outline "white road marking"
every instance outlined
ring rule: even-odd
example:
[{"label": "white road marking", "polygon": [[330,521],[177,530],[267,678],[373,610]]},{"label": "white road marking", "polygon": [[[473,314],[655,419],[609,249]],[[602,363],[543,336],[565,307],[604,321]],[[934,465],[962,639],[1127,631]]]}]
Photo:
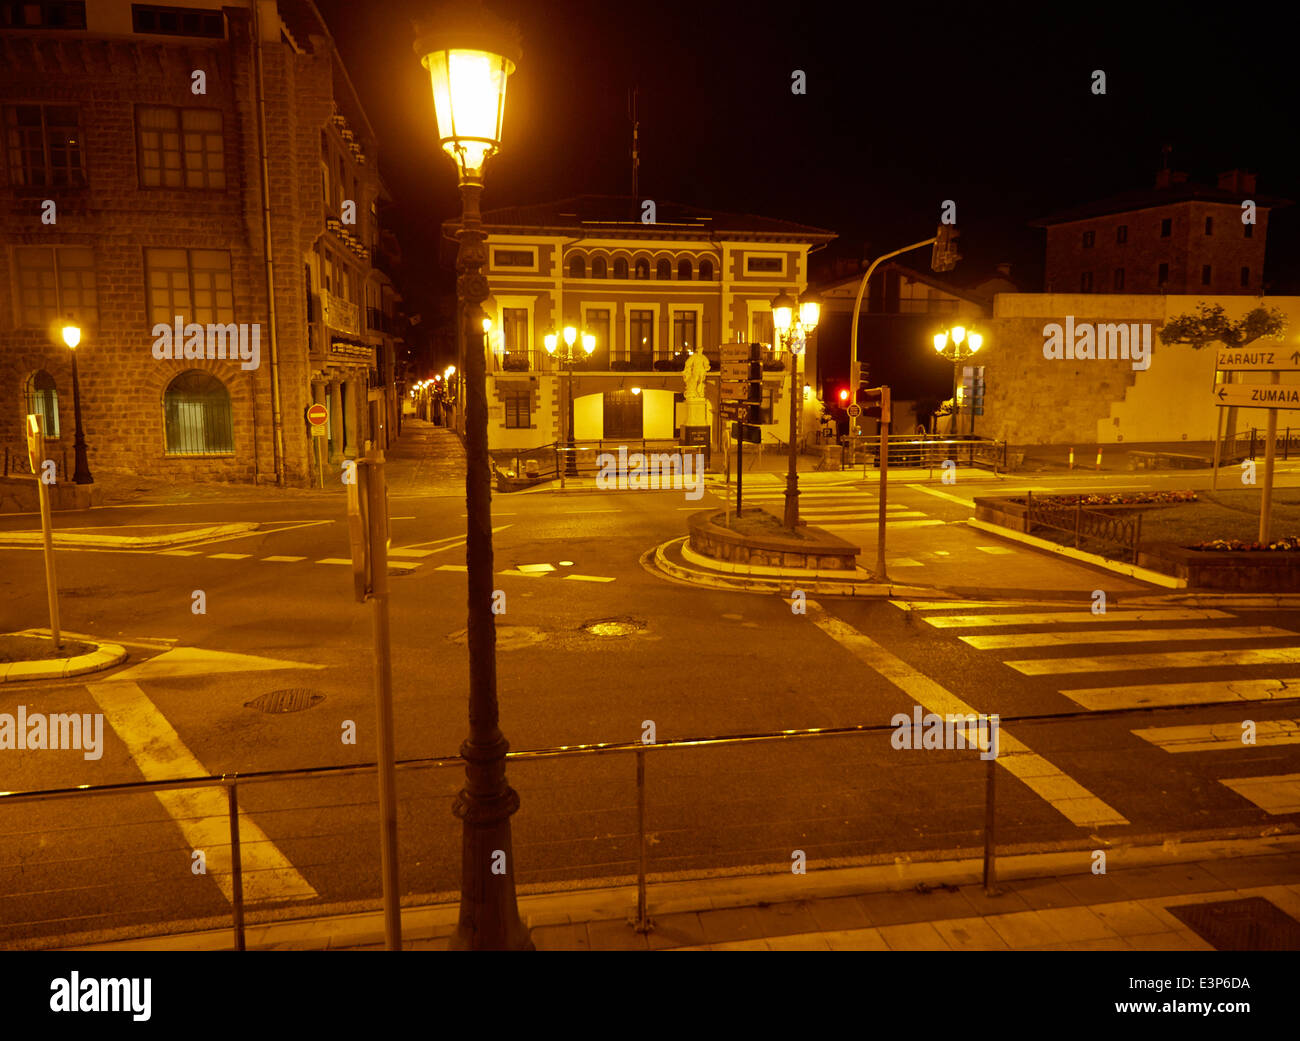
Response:
[{"label": "white road marking", "polygon": [[208,559],[217,559],[240,560],[249,558],[252,554],[224,553],[208,554]]},{"label": "white road marking", "polygon": [[1080,603],[1078,611],[982,615],[936,616],[923,619],[928,624],[937,628],[981,627],[1070,623],[1118,623],[1127,624],[1142,622],[1203,620],[1232,617],[1229,613],[1217,610],[1179,609],[1152,609],[1112,610],[1102,615],[1092,615],[1089,603]]},{"label": "white road marking", "polygon": [[[436,552],[435,550],[430,550],[403,548],[396,548],[388,550],[389,557],[401,557],[405,556],[410,557],[422,558]],[[447,549],[452,547],[443,547]]]},{"label": "white road marking", "polygon": [[467,572],[467,565],[442,565],[434,569],[440,571],[450,571]]},{"label": "white road marking", "polygon": [[[1170,753],[1177,753],[1234,750],[1253,747],[1243,743],[1243,728],[1241,722],[1224,722],[1211,724],[1157,727],[1131,730],[1133,734]],[[1300,723],[1292,719],[1257,721],[1254,744],[1264,746],[1300,743]]]},{"label": "white road marking", "polygon": [[1088,672],[1108,672],[1149,669],[1287,664],[1300,664],[1300,647],[1236,650],[1212,650],[1052,659],[1009,661],[1004,663],[1025,675],[1043,675]]},{"label": "white road marking", "polygon": [[315,561],[315,563],[322,564],[342,565],[351,566],[354,562],[350,559],[342,558],[325,558]]},{"label": "white road marking", "polygon": [[887,560],[887,567],[917,567],[924,566],[922,563],[909,558],[893,558]]},{"label": "white road marking", "polygon": [[[157,781],[209,775],[210,771],[191,753],[169,722],[135,683],[116,680],[88,685],[88,689],[146,780]],[[159,791],[154,795],[173,818],[191,849],[204,850],[208,872],[229,901],[233,900],[232,861],[227,796],[221,787]],[[248,903],[315,899],[318,894],[245,811],[239,813],[244,898]]]},{"label": "white road marking", "polygon": [[1085,644],[1128,643],[1267,638],[1294,636],[1295,632],[1268,626],[1243,626],[1219,628],[1142,629],[1063,631],[965,636],[960,637],[961,641],[979,650]]},{"label": "white road marking", "polygon": [[324,665],[306,663],[231,652],[214,651],[191,647],[181,647],[172,649],[114,675],[113,681],[166,678],[222,673],[283,670],[323,670]]},{"label": "white road marking", "polygon": [[304,556],[292,556],[274,555],[261,558],[263,561],[274,562],[299,562],[308,559]]},{"label": "white road marking", "polygon": [[[436,546],[440,543],[449,543],[455,540],[461,540],[455,545],[463,545],[466,538],[465,533],[409,544],[401,548],[406,549],[417,548],[429,546]],[[495,534],[512,526],[508,524],[492,528],[492,533]],[[450,546],[443,546],[439,548],[453,548]]]},{"label": "white road marking", "polygon": [[1300,812],[1300,773],[1293,774],[1224,779],[1219,782],[1253,803],[1271,815],[1287,814]]},{"label": "white road marking", "polygon": [[199,551],[179,549],[167,550],[155,551],[159,555],[192,556],[200,555]]},{"label": "white road marking", "polygon": [[[937,519],[917,520],[901,520],[895,521],[893,517],[886,517],[886,525],[888,529],[907,529],[946,525],[945,521]],[[854,523],[822,522],[818,526],[837,529],[858,528],[879,528],[878,520]]]},{"label": "white road marking", "polygon": [[991,546],[976,546],[975,549],[994,555],[1012,554],[1018,551],[1008,547],[989,545]]},{"label": "white road marking", "polygon": [[1284,679],[1237,680],[1107,687],[1062,690],[1058,692],[1086,709],[1095,711],[1161,705],[1189,705],[1233,701],[1264,701],[1295,696],[1300,689],[1300,676]]},{"label": "white road marking", "polygon": [[974,508],[975,504],[974,500],[919,485],[907,485],[906,487],[912,490],[923,492],[927,494],[955,502],[969,507]]},{"label": "white road marking", "polygon": [[568,574],[561,577],[566,580],[572,580],[603,583],[612,582],[616,579],[612,577],[590,576],[574,574]]},{"label": "white road marking", "polygon": [[[1005,768],[1077,826],[1088,828],[1128,824],[1128,820],[1058,768],[1015,738],[1003,727],[999,727],[997,763]],[[911,697],[927,711],[943,716],[976,714],[976,710],[929,677],[921,673],[874,641],[826,612],[811,599],[807,604],[810,618],[820,629],[886,680]]]},{"label": "white road marking", "polygon": [[910,601],[891,600],[891,604],[905,610],[966,610],[1005,607],[1034,607],[1079,605],[1082,610],[1090,607],[1090,602],[1076,601],[1049,601],[1027,600],[983,601],[953,599],[950,600]]},{"label": "white road marking", "polygon": [[521,572],[534,573],[542,573],[551,572],[556,570],[555,566],[549,563],[538,563],[536,564],[523,564],[517,565],[517,570]]}]

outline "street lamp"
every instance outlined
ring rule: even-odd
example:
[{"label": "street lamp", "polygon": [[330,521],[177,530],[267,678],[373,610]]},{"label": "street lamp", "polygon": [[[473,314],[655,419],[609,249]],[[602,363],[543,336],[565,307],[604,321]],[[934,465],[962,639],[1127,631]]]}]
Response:
[{"label": "street lamp", "polygon": [[480,202],[486,160],[498,150],[502,133],[507,81],[522,54],[517,28],[475,7],[444,7],[426,23],[418,25],[414,48],[430,75],[440,145],[457,164],[462,213],[457,255],[458,295],[465,305],[465,331],[475,331],[466,353],[466,476],[469,691],[469,735],[461,748],[467,779],[453,810],[462,823],[462,868],[459,922],[450,946],[460,949],[534,949],[518,913],[510,822],[520,800],[506,780],[506,754],[509,746],[500,728],[496,683],[493,551],[491,529],[491,465],[488,451],[485,337],[481,332],[483,303],[488,297],[486,237],[481,227]]},{"label": "street lamp", "polygon": [[814,294],[805,293],[796,307],[794,300],[783,291],[772,302],[773,325],[777,336],[789,352],[790,375],[789,465],[785,498],[784,525],[793,532],[797,526],[799,513],[798,464],[797,437],[798,433],[799,383],[798,362],[805,349],[807,339],[814,331],[819,321],[820,305]]},{"label": "street lamp", "polygon": [[[983,336],[958,325],[945,332],[936,333],[933,338],[933,344],[937,353],[953,362],[953,434],[955,437],[959,430],[958,375],[959,366],[977,353],[983,344]],[[970,434],[974,434],[974,408],[972,404],[971,409]]]},{"label": "street lamp", "polygon": [[[578,338],[578,330],[572,326],[566,326],[563,331],[565,350],[561,360],[566,376],[567,392],[566,421],[566,459],[564,470],[561,474],[561,489],[565,487],[565,475],[578,476],[574,429],[573,384],[573,364],[576,358],[574,346]],[[586,356],[590,357],[595,350],[596,342],[594,334],[584,332],[581,337],[582,346]],[[558,347],[559,337],[554,333],[549,333],[544,338],[544,346],[549,355],[553,357]]]},{"label": "street lamp", "polygon": [[81,330],[78,326],[70,324],[62,327],[62,337],[71,353],[73,386],[74,419],[75,429],[74,448],[75,456],[74,483],[81,485],[94,483],[88,466],[87,449],[83,432],[78,370],[76,349],[81,341]]}]

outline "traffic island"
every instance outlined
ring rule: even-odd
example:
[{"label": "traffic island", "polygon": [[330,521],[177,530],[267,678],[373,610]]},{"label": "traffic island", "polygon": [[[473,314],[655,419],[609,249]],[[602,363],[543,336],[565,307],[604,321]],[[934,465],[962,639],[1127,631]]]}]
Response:
[{"label": "traffic island", "polygon": [[[38,478],[34,475],[11,475],[0,478],[0,514],[11,513],[35,513],[40,509]],[[96,484],[60,483],[49,484],[50,508],[57,511],[83,510],[103,504],[103,488]]]},{"label": "traffic island", "polygon": [[728,525],[726,510],[710,509],[692,515],[689,520],[688,548],[700,556],[725,565],[800,571],[812,574],[830,573],[827,577],[852,577],[857,570],[856,558],[861,548],[822,529],[799,523],[792,532],[777,518],[763,509],[750,508],[731,518]]},{"label": "traffic island", "polygon": [[45,679],[58,679],[106,670],[119,664],[127,658],[127,652],[122,646],[110,643],[100,643],[64,638],[60,647],[56,647],[52,637],[27,632],[0,634],[0,683]]}]

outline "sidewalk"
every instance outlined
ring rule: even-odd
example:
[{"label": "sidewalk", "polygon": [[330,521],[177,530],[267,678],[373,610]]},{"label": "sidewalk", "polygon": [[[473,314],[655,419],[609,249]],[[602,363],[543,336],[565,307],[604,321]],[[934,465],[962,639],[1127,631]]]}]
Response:
[{"label": "sidewalk", "polygon": [[457,495],[463,498],[465,493],[466,457],[465,449],[458,435],[451,429],[409,416],[404,418],[401,435],[387,450],[385,472],[390,496],[439,495]]},{"label": "sidewalk", "polygon": [[[779,874],[651,883],[648,904],[653,930],[642,935],[629,924],[637,903],[635,886],[519,896],[520,911],[539,950],[1171,950],[1300,949],[1300,836],[1288,836],[1112,848],[1107,874],[1093,874],[1090,850],[999,857],[997,894],[984,893],[979,859],[913,863],[905,859],[866,867],[811,869],[807,875]],[[382,915],[378,911],[249,926],[247,949],[379,949],[383,947]],[[457,903],[403,909],[403,948],[410,950],[444,950],[458,920]],[[86,950],[230,950],[232,930],[228,929],[99,945]],[[1212,918],[1232,927],[1217,930],[1213,921],[1188,925],[1184,906],[1262,900],[1268,903],[1237,905]]]}]

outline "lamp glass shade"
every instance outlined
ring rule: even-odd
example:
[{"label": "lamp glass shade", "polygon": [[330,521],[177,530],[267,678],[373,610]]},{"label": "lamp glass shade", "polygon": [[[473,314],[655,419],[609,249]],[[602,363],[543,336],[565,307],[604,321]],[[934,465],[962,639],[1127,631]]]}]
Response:
[{"label": "lamp glass shade", "polygon": [[553,354],[557,346],[557,337],[555,333],[549,333],[544,336],[544,345],[547,352]]},{"label": "lamp glass shade", "polygon": [[947,333],[936,333],[933,337],[933,344],[936,351],[942,353],[947,344]]},{"label": "lamp glass shade", "polygon": [[820,312],[820,304],[815,300],[805,300],[800,303],[799,310],[799,317],[800,323],[806,330],[811,331],[817,326]]},{"label": "lamp glass shade", "polygon": [[963,343],[966,337],[966,329],[961,326],[955,326],[951,331],[951,336],[954,343],[959,345]]},{"label": "lamp glass shade", "polygon": [[69,348],[74,349],[79,345],[81,335],[81,331],[79,327],[72,325],[67,325],[62,328],[62,336],[65,343]]},{"label": "lamp glass shade", "polygon": [[772,309],[773,323],[774,328],[781,332],[787,331],[791,326],[793,310],[792,306],[788,302],[781,304],[774,304]]},{"label": "lamp glass shade", "polygon": [[593,333],[584,333],[582,337],[582,345],[585,352],[589,355],[594,352],[596,345],[596,339]]},{"label": "lamp glass shade", "polygon": [[977,352],[981,347],[983,342],[983,338],[981,334],[972,332],[968,336],[968,343],[972,353]]},{"label": "lamp glass shade", "polygon": [[563,331],[563,337],[566,344],[571,347],[574,343],[577,337],[577,331],[575,327],[571,326],[566,326]]},{"label": "lamp glass shade", "polygon": [[462,48],[431,50],[421,60],[430,73],[440,144],[457,163],[466,179],[480,179],[486,158],[495,152],[501,139],[507,79],[514,70],[514,63],[505,57],[486,50]]}]

